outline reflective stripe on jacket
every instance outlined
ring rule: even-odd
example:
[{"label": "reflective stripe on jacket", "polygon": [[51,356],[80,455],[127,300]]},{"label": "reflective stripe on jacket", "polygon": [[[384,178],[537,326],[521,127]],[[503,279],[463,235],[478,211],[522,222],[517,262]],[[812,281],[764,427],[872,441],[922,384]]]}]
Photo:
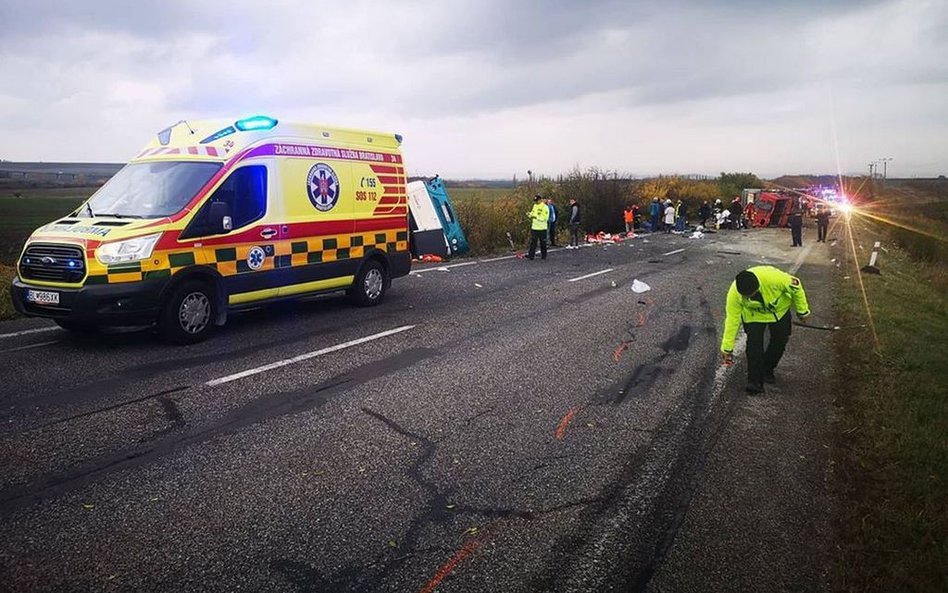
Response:
[{"label": "reflective stripe on jacket", "polygon": [[778,321],[793,306],[799,315],[809,314],[809,310],[803,286],[798,278],[771,266],[756,266],[748,269],[757,277],[760,286],[759,290],[763,303],[751,297],[744,297],[737,291],[736,280],[731,283],[726,300],[726,315],[721,350],[727,352],[733,351],[738,329],[742,323],[767,322],[772,323]]}]

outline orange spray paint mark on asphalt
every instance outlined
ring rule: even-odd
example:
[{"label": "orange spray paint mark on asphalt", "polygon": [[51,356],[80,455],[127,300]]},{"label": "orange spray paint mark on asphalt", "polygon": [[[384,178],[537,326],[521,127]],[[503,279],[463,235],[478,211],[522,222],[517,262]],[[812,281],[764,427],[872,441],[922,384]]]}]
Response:
[{"label": "orange spray paint mark on asphalt", "polygon": [[646,318],[644,313],[640,312],[638,314],[638,326],[640,327],[644,326]]},{"label": "orange spray paint mark on asphalt", "polygon": [[480,546],[480,541],[476,539],[472,539],[466,543],[464,547],[456,553],[444,564],[439,569],[431,580],[421,589],[419,593],[432,593],[440,584],[456,567],[461,562],[473,553]]},{"label": "orange spray paint mark on asphalt", "polygon": [[615,349],[613,354],[613,358],[615,362],[619,362],[622,354],[629,346],[630,342],[628,341],[622,341],[619,346]]},{"label": "orange spray paint mark on asphalt", "polygon": [[555,432],[555,436],[556,440],[561,440],[565,435],[566,430],[578,412],[578,409],[574,408],[574,409],[569,410],[559,423]]}]

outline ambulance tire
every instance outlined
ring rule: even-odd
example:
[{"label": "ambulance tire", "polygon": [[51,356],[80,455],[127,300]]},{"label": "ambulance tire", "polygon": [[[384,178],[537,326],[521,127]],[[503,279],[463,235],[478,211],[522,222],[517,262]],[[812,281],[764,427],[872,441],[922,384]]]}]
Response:
[{"label": "ambulance tire", "polygon": [[213,285],[199,280],[188,280],[174,288],[165,302],[158,319],[158,332],[164,340],[170,343],[183,345],[198,343],[208,338],[214,328],[218,305]]},{"label": "ambulance tire", "polygon": [[373,259],[366,262],[360,270],[354,283],[347,293],[354,302],[360,306],[367,307],[377,305],[382,299],[386,290],[390,283],[385,268],[379,261]]}]

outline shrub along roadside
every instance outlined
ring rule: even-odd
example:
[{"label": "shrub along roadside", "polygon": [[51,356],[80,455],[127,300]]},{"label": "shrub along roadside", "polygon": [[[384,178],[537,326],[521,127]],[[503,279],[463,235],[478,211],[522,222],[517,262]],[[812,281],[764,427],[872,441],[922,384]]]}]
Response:
[{"label": "shrub along roadside", "polygon": [[[837,505],[834,515],[837,534],[832,583],[835,591],[948,591],[948,571],[944,570],[948,551],[948,381],[944,371],[948,364],[948,271],[944,266],[914,261],[906,251],[890,245],[880,256],[881,276],[862,276],[879,340],[878,353],[871,330],[837,332],[833,337],[840,367],[835,379],[834,483]],[[837,275],[836,306],[840,325],[846,327],[869,322],[855,270],[866,262],[849,262],[849,281]],[[850,225],[862,245],[869,245],[884,233],[877,224],[870,225],[872,236],[859,225]]]}]

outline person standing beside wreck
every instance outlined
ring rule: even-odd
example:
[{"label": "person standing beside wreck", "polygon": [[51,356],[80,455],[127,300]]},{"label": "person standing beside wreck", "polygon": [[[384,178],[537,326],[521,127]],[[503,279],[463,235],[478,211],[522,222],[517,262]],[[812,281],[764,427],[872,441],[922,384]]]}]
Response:
[{"label": "person standing beside wreck", "polygon": [[[801,321],[809,317],[810,312],[802,283],[798,278],[771,266],[754,266],[737,274],[728,291],[726,299],[726,313],[721,349],[724,365],[733,364],[733,351],[739,326],[742,324],[747,337],[746,351],[747,363],[747,393],[757,394],[764,391],[764,383],[776,383],[775,369],[783,354],[792,329],[790,310],[792,305]],[[770,338],[765,350],[764,341],[764,332],[769,330]]]},{"label": "person standing beside wreck", "polygon": [[536,194],[534,198],[534,206],[527,215],[531,222],[531,234],[527,258],[531,260],[535,258],[537,243],[539,240],[541,252],[541,259],[546,259],[547,255],[547,240],[549,212],[549,207],[545,204],[541,195]]},{"label": "person standing beside wreck", "polygon": [[575,199],[569,199],[569,219],[568,219],[570,234],[570,240],[568,248],[579,248],[579,229],[581,221],[580,206]]}]

